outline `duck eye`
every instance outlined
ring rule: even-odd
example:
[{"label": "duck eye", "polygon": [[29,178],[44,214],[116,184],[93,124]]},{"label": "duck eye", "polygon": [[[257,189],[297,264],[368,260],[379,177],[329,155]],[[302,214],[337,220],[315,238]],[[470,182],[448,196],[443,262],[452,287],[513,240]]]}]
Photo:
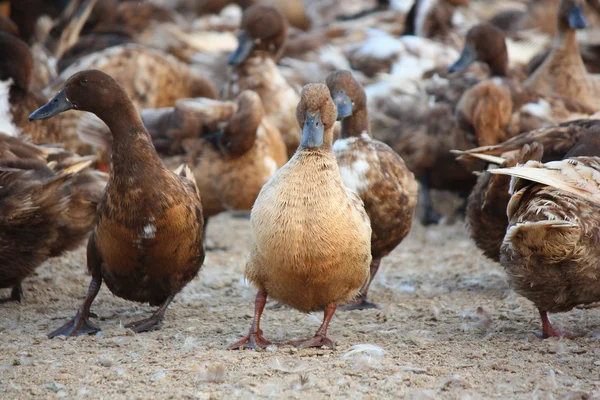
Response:
[{"label": "duck eye", "polygon": [[87,78],[83,78],[80,82],[80,83],[82,86],[86,86],[88,84],[88,80]]}]

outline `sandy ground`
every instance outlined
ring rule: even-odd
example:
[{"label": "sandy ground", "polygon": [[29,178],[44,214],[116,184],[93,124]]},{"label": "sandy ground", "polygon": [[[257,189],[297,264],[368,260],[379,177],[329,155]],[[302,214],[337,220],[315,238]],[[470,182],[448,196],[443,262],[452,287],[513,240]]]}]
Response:
[{"label": "sandy ground", "polygon": [[[330,336],[337,341],[337,350],[301,350],[273,347],[262,353],[225,351],[226,345],[245,335],[252,317],[254,290],[241,279],[250,236],[249,221],[224,215],[211,221],[209,238],[229,250],[210,252],[201,273],[173,302],[162,330],[137,335],[119,325],[143,317],[153,309],[116,298],[104,286],[93,307],[103,332],[93,336],[49,340],[44,336],[72,316],[85,294],[89,280],[84,267],[85,249],[46,263],[25,284],[25,303],[0,305],[0,398],[21,399],[37,396],[45,398],[269,398],[411,398],[415,399],[464,398],[580,399],[600,389],[600,314],[597,309],[577,310],[552,317],[556,327],[587,332],[587,336],[576,340],[538,340],[533,333],[540,325],[536,311],[529,302],[510,291],[502,268],[486,260],[470,241],[463,222],[425,229],[416,222],[410,235],[400,247],[384,261],[372,289],[372,298],[382,306],[380,310],[337,312],[330,327]],[[262,322],[266,337],[276,340],[310,337],[318,327],[322,315],[308,315],[285,309],[267,309]]]}]

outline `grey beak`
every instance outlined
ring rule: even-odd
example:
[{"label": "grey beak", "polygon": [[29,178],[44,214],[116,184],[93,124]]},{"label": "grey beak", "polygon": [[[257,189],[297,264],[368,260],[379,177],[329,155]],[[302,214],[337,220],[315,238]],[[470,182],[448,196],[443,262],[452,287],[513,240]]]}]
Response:
[{"label": "grey beak", "polygon": [[324,127],[321,118],[320,111],[313,115],[311,115],[309,111],[307,111],[302,133],[301,147],[311,149],[323,146],[324,138]]},{"label": "grey beak", "polygon": [[578,30],[586,28],[588,24],[587,24],[582,7],[579,5],[573,4],[570,8],[568,18],[569,28]]},{"label": "grey beak", "polygon": [[41,107],[28,116],[30,121],[35,120],[41,120],[48,119],[61,113],[68,110],[73,109],[73,105],[67,98],[66,93],[64,88],[63,88],[45,105]]},{"label": "grey beak", "polygon": [[477,59],[477,53],[473,45],[469,43],[467,43],[464,48],[458,60],[454,64],[449,67],[448,72],[452,73],[461,71],[465,69]]},{"label": "grey beak", "polygon": [[252,37],[246,32],[242,32],[238,37],[238,47],[231,55],[228,61],[229,65],[236,66],[241,64],[247,60],[254,49],[255,43]]},{"label": "grey beak", "polygon": [[347,117],[351,116],[353,112],[352,100],[348,97],[344,91],[337,92],[333,96],[333,100],[337,108],[337,120],[340,121]]}]

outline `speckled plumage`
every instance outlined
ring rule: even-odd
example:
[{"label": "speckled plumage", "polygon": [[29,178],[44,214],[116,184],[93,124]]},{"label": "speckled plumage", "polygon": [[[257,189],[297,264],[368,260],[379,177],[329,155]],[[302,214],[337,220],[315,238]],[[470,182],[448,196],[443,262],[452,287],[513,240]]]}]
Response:
[{"label": "speckled plumage", "polygon": [[567,311],[580,304],[588,304],[600,300],[600,287],[597,283],[600,278],[600,245],[600,215],[598,211],[599,201],[591,201],[574,192],[558,189],[554,185],[571,186],[577,193],[585,181],[591,191],[598,192],[600,185],[600,159],[596,157],[576,157],[545,164],[531,162],[522,167],[498,171],[512,175],[533,176],[527,169],[548,174],[552,171],[550,185],[537,183],[524,178],[513,178],[511,185],[512,195],[508,208],[509,225],[501,250],[501,263],[505,268],[516,291],[530,300],[542,311],[555,312]]}]

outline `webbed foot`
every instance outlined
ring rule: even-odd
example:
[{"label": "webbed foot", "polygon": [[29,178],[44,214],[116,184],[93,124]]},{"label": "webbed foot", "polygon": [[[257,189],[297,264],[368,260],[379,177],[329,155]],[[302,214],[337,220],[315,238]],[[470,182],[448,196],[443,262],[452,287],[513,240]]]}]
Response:
[{"label": "webbed foot", "polygon": [[88,334],[94,334],[102,330],[90,322],[88,318],[83,316],[78,312],[74,318],[61,327],[54,331],[47,336],[51,339],[58,336],[78,336]]},{"label": "webbed foot", "polygon": [[264,349],[272,344],[269,340],[265,339],[262,335],[263,332],[250,334],[243,338],[239,341],[232,344],[228,347],[228,350],[236,350],[251,349],[257,351],[263,350]]}]

